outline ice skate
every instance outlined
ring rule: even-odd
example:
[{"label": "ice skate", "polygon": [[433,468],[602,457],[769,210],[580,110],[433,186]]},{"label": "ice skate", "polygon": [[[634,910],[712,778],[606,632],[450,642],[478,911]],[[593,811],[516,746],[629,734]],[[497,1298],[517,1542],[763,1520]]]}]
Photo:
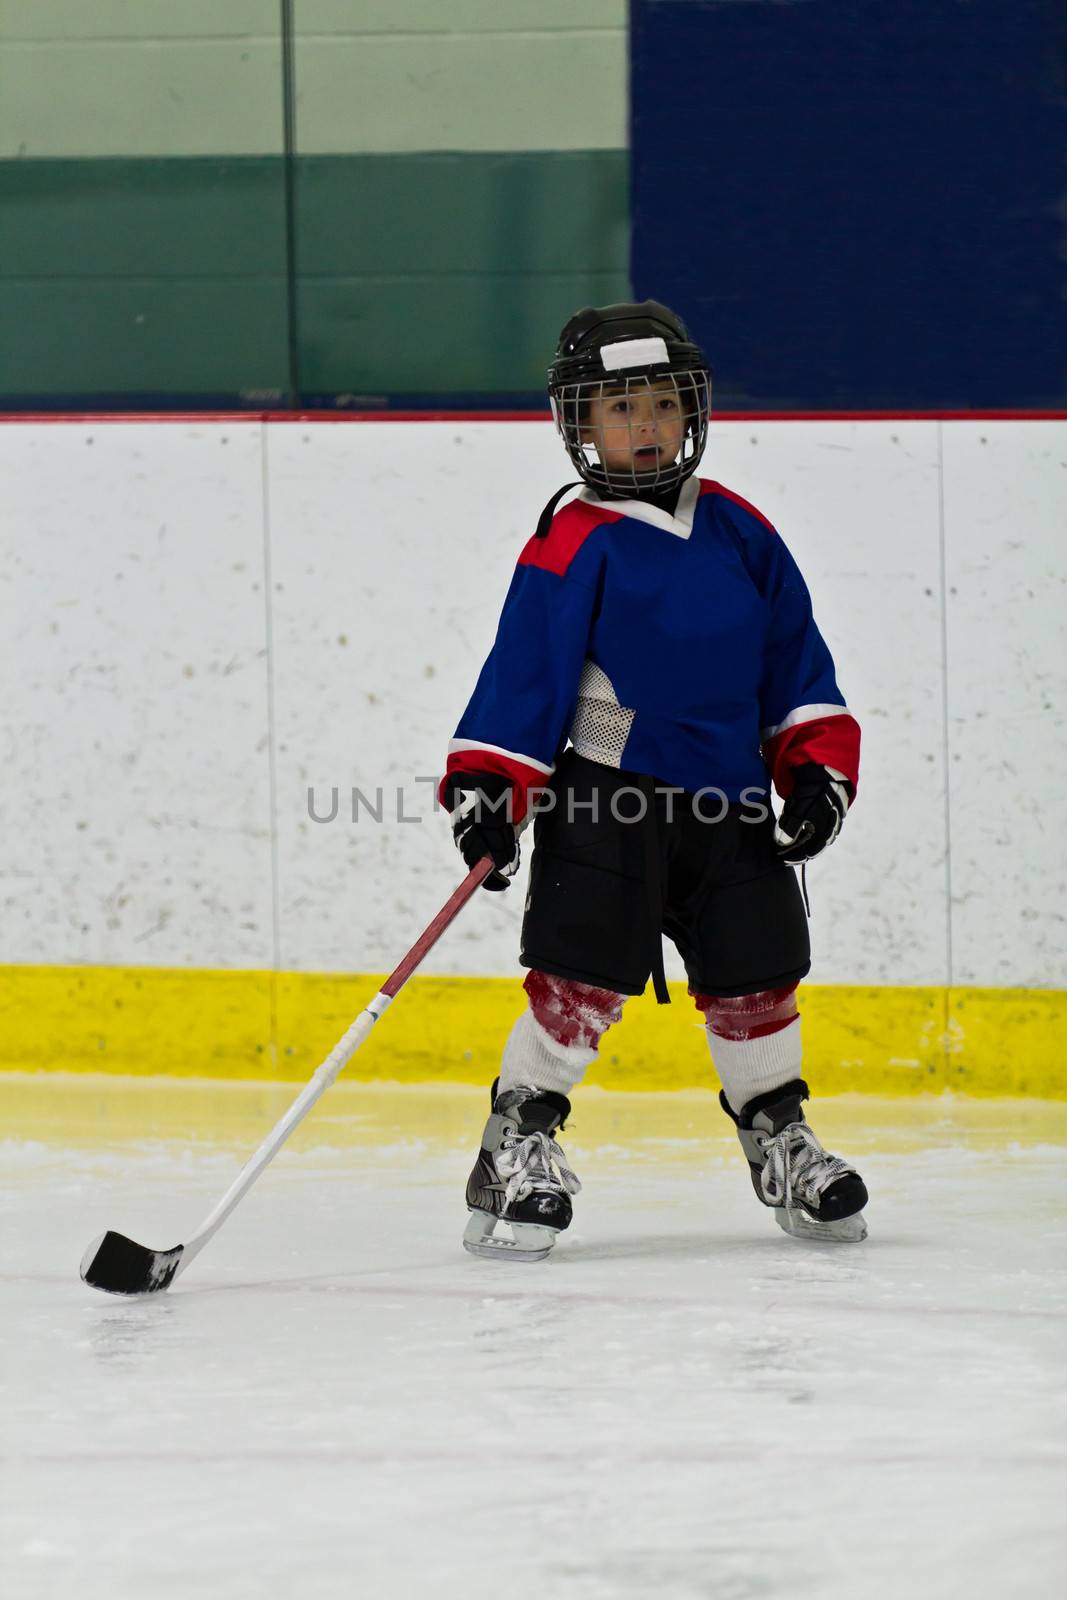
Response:
[{"label": "ice skate", "polygon": [[513,1088],[498,1094],[494,1083],[491,1112],[483,1134],[481,1148],[467,1185],[466,1195],[470,1216],[463,1240],[465,1250],[475,1255],[527,1262],[542,1260],[551,1252],[559,1233],[569,1225],[572,1215],[571,1197],[582,1187],[552,1135],[561,1128],[570,1112],[570,1102],[561,1094],[530,1087]]},{"label": "ice skate", "polygon": [[806,1083],[799,1079],[749,1101],[737,1116],[722,1093],[719,1101],[736,1126],[749,1165],[754,1189],[762,1203],[772,1208],[779,1226],[794,1237],[839,1242],[859,1242],[868,1235],[862,1212],[869,1196],[862,1180],[851,1164],[825,1151],[804,1117],[800,1102],[809,1096]]}]

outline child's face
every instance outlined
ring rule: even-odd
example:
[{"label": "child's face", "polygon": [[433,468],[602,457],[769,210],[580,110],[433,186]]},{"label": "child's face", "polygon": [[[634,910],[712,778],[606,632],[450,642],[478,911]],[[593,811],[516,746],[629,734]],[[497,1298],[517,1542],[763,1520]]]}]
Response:
[{"label": "child's face", "polygon": [[581,442],[594,445],[601,465],[608,472],[654,473],[674,462],[682,448],[685,432],[685,419],[680,395],[674,378],[662,378],[647,384],[632,384],[628,394],[622,386],[603,383],[600,394],[588,401],[588,412],[581,429]]}]

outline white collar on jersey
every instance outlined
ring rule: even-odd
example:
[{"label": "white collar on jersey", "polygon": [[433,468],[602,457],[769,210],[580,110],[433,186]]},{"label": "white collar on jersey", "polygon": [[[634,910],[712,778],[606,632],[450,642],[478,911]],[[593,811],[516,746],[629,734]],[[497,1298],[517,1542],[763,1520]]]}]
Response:
[{"label": "white collar on jersey", "polygon": [[626,517],[644,522],[687,540],[691,535],[695,511],[700,494],[700,482],[694,477],[689,477],[682,486],[674,515],[641,500],[603,500],[589,487],[584,488],[577,498],[596,507],[602,507]]}]

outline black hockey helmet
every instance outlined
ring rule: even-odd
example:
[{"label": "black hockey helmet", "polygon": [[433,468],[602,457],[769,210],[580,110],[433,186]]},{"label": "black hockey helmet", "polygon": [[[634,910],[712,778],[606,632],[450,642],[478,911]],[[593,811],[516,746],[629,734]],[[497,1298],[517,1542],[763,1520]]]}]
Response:
[{"label": "black hockey helmet", "polygon": [[[563,328],[547,384],[554,418],[570,457],[581,478],[597,490],[615,494],[668,489],[681,483],[695,471],[706,445],[710,396],[710,374],[702,350],[692,341],[682,320],[664,305],[652,300],[583,308]],[[681,449],[671,462],[658,462],[646,471],[632,463],[623,468],[605,466],[588,434],[590,400],[611,394],[629,399],[642,392],[670,393],[672,387],[685,422]]]}]

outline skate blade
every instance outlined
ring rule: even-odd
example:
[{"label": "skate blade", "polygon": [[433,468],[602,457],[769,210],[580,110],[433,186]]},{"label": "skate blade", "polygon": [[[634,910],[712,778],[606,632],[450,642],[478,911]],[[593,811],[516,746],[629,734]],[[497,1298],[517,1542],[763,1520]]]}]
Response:
[{"label": "skate blade", "polygon": [[525,1262],[545,1260],[556,1243],[557,1231],[531,1224],[505,1222],[487,1213],[475,1210],[471,1212],[463,1239],[464,1249],[473,1255]]},{"label": "skate blade", "polygon": [[833,1243],[845,1243],[860,1242],[867,1237],[868,1230],[862,1212],[846,1218],[818,1223],[800,1208],[775,1207],[774,1212],[775,1221],[788,1235],[807,1240],[816,1240]]}]

